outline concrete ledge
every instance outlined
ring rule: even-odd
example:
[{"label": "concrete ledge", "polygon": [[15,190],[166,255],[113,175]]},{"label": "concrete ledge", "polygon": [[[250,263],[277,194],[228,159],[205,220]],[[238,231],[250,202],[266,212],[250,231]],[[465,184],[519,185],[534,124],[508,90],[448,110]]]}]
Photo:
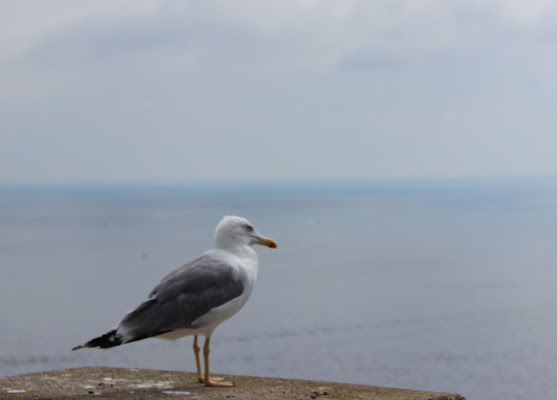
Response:
[{"label": "concrete ledge", "polygon": [[237,386],[230,388],[206,388],[196,382],[196,376],[191,373],[171,371],[159,371],[143,369],[123,369],[103,367],[89,367],[15,376],[0,377],[0,398],[17,400],[46,399],[175,399],[300,399],[317,399],[326,400],[349,399],[414,400],[465,400],[462,396],[455,394],[437,393],[359,385],[326,382],[241,376],[227,376],[226,379],[235,382]]}]

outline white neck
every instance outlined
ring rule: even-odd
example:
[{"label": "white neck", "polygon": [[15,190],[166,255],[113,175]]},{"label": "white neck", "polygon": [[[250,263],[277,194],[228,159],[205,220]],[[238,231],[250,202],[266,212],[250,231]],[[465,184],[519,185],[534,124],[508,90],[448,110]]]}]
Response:
[{"label": "white neck", "polygon": [[233,245],[228,243],[217,243],[215,248],[219,249],[224,250],[242,258],[248,258],[253,260],[257,262],[258,257],[254,249],[250,245],[244,244],[237,244]]}]

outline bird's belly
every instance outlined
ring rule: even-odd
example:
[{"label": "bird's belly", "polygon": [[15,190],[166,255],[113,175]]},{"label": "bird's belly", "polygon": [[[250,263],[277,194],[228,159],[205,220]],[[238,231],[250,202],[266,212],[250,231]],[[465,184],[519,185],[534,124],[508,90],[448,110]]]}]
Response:
[{"label": "bird's belly", "polygon": [[208,313],[197,319],[192,323],[192,327],[197,330],[202,334],[210,334],[217,326],[237,313],[246,302],[249,295],[246,293],[218,307],[211,309]]},{"label": "bird's belly", "polygon": [[158,336],[155,336],[155,338],[160,339],[173,341],[183,337],[192,335],[200,333],[197,330],[193,329],[188,329],[184,328],[186,329],[176,329],[174,330]]}]

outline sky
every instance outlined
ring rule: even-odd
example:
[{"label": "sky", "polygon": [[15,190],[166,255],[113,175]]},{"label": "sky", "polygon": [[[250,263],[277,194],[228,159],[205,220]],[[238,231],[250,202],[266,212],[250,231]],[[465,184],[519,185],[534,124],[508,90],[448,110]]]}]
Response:
[{"label": "sky", "polygon": [[254,0],[236,1],[140,0],[53,1],[1,0],[0,9],[0,183],[237,182],[263,182],[317,180],[364,180],[402,178],[440,178],[557,175],[557,2],[546,0]]}]

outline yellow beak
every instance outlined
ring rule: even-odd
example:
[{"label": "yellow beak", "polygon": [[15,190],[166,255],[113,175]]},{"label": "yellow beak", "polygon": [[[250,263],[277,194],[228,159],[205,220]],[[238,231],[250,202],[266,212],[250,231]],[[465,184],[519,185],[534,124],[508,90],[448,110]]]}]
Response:
[{"label": "yellow beak", "polygon": [[265,237],[259,237],[257,242],[256,243],[260,245],[266,246],[270,248],[277,248],[277,246],[276,242],[269,238]]}]

